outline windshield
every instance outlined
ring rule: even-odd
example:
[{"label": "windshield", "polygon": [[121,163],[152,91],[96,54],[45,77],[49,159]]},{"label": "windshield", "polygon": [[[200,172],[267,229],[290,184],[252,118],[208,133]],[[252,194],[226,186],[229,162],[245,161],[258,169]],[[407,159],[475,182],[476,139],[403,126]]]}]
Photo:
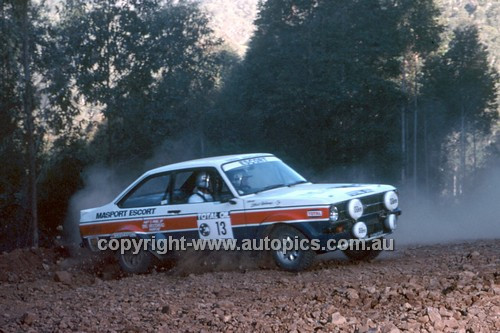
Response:
[{"label": "windshield", "polygon": [[222,167],[232,184],[240,195],[245,195],[268,190],[275,188],[295,185],[307,182],[304,178],[276,157],[259,157],[239,161],[226,164]]}]

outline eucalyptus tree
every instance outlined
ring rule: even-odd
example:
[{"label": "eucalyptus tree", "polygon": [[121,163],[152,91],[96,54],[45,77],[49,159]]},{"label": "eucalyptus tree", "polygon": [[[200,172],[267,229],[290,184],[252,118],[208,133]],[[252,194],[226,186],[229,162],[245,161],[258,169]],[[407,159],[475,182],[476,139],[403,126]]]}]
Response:
[{"label": "eucalyptus tree", "polygon": [[[434,121],[430,123],[429,131],[433,142],[437,148],[441,148],[452,133],[458,133],[458,168],[456,173],[451,171],[458,179],[457,194],[463,193],[463,188],[466,183],[468,173],[467,166],[467,154],[469,143],[468,136],[472,136],[472,154],[476,154],[475,144],[477,135],[482,136],[488,135],[492,127],[498,120],[498,106],[497,102],[499,75],[489,62],[487,48],[479,40],[477,28],[473,25],[454,29],[454,37],[450,42],[446,52],[431,59],[426,64],[423,82],[423,94],[428,106],[433,109],[432,116]],[[443,160],[433,165],[443,168]],[[441,183],[444,179],[439,179]]]},{"label": "eucalyptus tree", "polygon": [[231,138],[226,141],[233,145],[235,141],[246,150],[271,150],[302,165],[309,165],[318,171],[332,166],[345,167],[370,164],[371,175],[395,175],[400,166],[400,109],[406,102],[399,80],[404,56],[409,50],[420,52],[438,41],[439,26],[434,23],[437,13],[428,1],[331,1],[293,0],[283,1],[269,0],[261,3],[255,32],[244,60],[225,86],[219,107],[226,119],[231,119],[238,130],[230,131]]},{"label": "eucalyptus tree", "polygon": [[[1,126],[0,135],[2,142],[0,149],[0,156],[9,163],[4,163],[0,177],[2,202],[0,203],[3,217],[1,225],[9,229],[6,235],[12,235],[11,230],[15,230],[13,237],[18,246],[32,245],[37,248],[39,243],[37,201],[37,179],[39,168],[38,159],[44,132],[42,126],[44,114],[40,107],[41,95],[38,83],[41,81],[39,76],[43,69],[40,60],[40,46],[43,42],[43,25],[45,24],[40,5],[31,3],[29,0],[15,1],[2,0],[0,4],[0,25],[1,29],[0,40],[1,44],[0,55],[0,96]],[[30,222],[28,227],[25,221]],[[12,242],[12,238],[7,241]]]},{"label": "eucalyptus tree", "polygon": [[213,36],[206,16],[195,4],[186,2],[149,0],[142,1],[130,0],[91,1],[71,0],[63,10],[60,31],[68,61],[67,70],[74,79],[76,93],[88,104],[101,109],[104,120],[95,139],[97,149],[105,147],[100,153],[111,164],[143,158],[149,155],[164,141],[190,129],[203,134],[201,120],[206,109],[206,97],[215,84],[219,68],[216,53],[220,41]]}]

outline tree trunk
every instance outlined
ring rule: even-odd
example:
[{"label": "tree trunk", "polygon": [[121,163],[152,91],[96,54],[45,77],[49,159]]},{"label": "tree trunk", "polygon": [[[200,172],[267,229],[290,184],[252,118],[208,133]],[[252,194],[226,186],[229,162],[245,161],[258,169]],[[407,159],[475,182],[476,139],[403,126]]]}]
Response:
[{"label": "tree trunk", "polygon": [[30,42],[29,15],[29,0],[24,0],[22,4],[23,26],[23,51],[22,55],[23,61],[24,83],[23,109],[26,119],[26,131],[28,151],[29,202],[31,215],[33,236],[32,246],[38,249],[39,243],[38,222],[37,199],[36,155],[35,142],[34,123],[33,116],[31,74],[30,66],[31,62],[29,46]]},{"label": "tree trunk", "polygon": [[418,147],[417,143],[418,137],[417,132],[418,134],[418,102],[417,98],[418,90],[417,76],[418,70],[418,56],[415,56],[415,74],[414,81],[415,79],[414,86],[414,113],[413,146],[413,182],[415,198],[416,198],[417,192],[418,177],[417,176],[417,151]]},{"label": "tree trunk", "polygon": [[112,166],[113,162],[113,142],[112,123],[112,119],[110,112],[108,112],[106,116],[107,120],[106,134],[107,144],[107,162],[108,166]]},{"label": "tree trunk", "polygon": [[[407,124],[406,115],[406,110],[404,104],[401,108],[401,183],[404,184],[406,183],[407,154],[406,149],[406,122]],[[406,58],[404,58],[402,64],[402,90],[405,95],[406,93]]]},{"label": "tree trunk", "polygon": [[465,148],[466,150],[465,133],[465,109],[463,103],[461,105],[461,121],[460,144],[460,176],[459,191],[459,195],[463,195],[463,189],[465,184],[466,176],[466,153]]},{"label": "tree trunk", "polygon": [[406,166],[406,133],[405,129],[406,125],[405,113],[405,109],[404,105],[401,109],[401,167],[401,183],[405,185],[406,179],[406,174],[405,170]]},{"label": "tree trunk", "polygon": [[473,174],[474,176],[476,171],[477,165],[477,150],[476,135],[476,131],[475,126],[472,131],[473,137]]},{"label": "tree trunk", "polygon": [[417,151],[418,147],[417,143],[418,117],[418,112],[417,97],[415,96],[414,114],[413,143],[413,183],[415,194],[416,197],[418,179],[417,178]]},{"label": "tree trunk", "polygon": [[206,155],[205,149],[206,150],[205,144],[205,140],[204,129],[203,124],[200,124],[199,134],[200,146],[200,151],[201,157],[205,157]]},{"label": "tree trunk", "polygon": [[429,164],[428,162],[429,158],[428,153],[427,132],[427,113],[428,113],[426,108],[424,108],[423,112],[424,112],[423,116],[424,116],[423,122],[424,130],[423,136],[424,152],[423,156],[424,158],[425,178],[425,185],[426,195],[430,194],[429,193]]}]

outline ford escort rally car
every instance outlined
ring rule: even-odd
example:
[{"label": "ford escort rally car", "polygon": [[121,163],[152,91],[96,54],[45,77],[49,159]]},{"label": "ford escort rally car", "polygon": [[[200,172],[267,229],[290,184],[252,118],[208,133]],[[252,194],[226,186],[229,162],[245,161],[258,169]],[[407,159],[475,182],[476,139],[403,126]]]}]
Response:
[{"label": "ford escort rally car", "polygon": [[[391,185],[345,184],[312,184],[272,154],[243,154],[200,159],[169,165],[148,171],[136,180],[110,203],[100,207],[82,210],[80,216],[80,231],[84,244],[97,252],[99,240],[116,238],[155,239],[177,238],[212,240],[220,239],[251,240],[259,239],[298,240],[314,240],[319,243],[319,247],[270,250],[275,263],[284,270],[299,271],[310,266],[316,254],[325,252],[325,245],[329,240],[360,239],[369,243],[393,233],[399,214],[397,190]],[[118,253],[119,263],[124,271],[132,273],[147,272],[154,257],[163,258],[152,246],[135,253],[126,250]],[[345,249],[344,253],[353,260],[372,259],[378,255],[381,249]]]}]

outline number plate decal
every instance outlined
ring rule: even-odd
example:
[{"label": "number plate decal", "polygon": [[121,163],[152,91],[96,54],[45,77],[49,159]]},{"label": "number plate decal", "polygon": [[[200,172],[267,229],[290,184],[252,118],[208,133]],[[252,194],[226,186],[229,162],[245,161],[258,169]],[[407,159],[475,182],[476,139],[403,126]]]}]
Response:
[{"label": "number plate decal", "polygon": [[232,228],[230,216],[229,212],[210,212],[206,213],[202,213],[198,214],[198,220],[197,218],[199,237],[202,239],[218,239],[227,238],[231,239],[234,238]]}]

